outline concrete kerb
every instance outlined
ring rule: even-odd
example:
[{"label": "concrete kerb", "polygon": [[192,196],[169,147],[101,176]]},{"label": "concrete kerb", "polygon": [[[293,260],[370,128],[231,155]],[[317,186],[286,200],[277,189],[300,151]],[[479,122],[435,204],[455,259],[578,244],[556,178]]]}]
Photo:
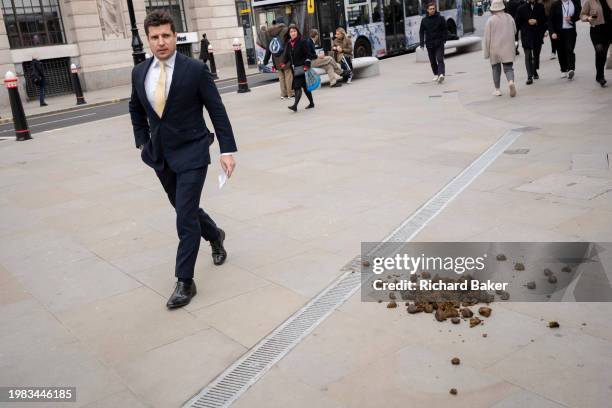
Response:
[{"label": "concrete kerb", "polygon": [[[116,98],[98,102],[90,103],[85,104],[87,105],[81,105],[64,108],[59,109],[42,113],[27,115],[27,119],[31,119],[48,116],[64,113],[70,112],[74,112],[89,109],[95,107],[109,105],[116,103],[122,102],[130,99],[130,97],[125,97],[121,98]],[[12,117],[5,118],[0,118],[0,125],[11,123],[13,123]],[[221,82],[233,80],[237,78],[227,78],[216,80],[214,82]],[[247,74],[247,78],[254,75],[256,75],[259,73],[255,73],[251,74]]]},{"label": "concrete kerb", "polygon": [[[128,97],[123,98],[113,99],[110,100],[87,104],[86,106],[81,105],[72,107],[55,110],[43,113],[29,115],[27,118],[31,119],[59,114],[64,113],[84,110],[99,106],[108,105],[120,102],[131,99]],[[12,118],[4,118],[0,120],[0,124],[7,124],[13,122]]]}]

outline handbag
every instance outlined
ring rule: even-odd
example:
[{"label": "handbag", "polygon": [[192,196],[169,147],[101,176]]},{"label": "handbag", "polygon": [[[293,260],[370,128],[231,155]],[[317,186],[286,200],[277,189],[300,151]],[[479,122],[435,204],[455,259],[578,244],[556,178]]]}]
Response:
[{"label": "handbag", "polygon": [[293,71],[293,73],[294,77],[298,77],[306,75],[305,74],[304,66],[302,65],[298,66],[294,66]]}]

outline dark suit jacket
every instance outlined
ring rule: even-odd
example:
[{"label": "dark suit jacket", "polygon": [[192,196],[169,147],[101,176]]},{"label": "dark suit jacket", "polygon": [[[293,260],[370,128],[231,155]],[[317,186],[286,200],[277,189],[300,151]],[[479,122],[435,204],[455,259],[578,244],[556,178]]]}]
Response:
[{"label": "dark suit jacket", "polygon": [[[564,18],[562,1],[559,0],[551,5],[549,20],[549,28],[552,33],[560,33],[563,28],[563,22]],[[581,5],[579,1],[575,0],[571,0],[574,6],[574,14],[570,17],[573,24],[573,29],[576,29],[575,25],[580,18],[581,9]]]},{"label": "dark suit jacket", "polygon": [[[525,3],[518,7],[515,19],[517,30],[519,30],[521,35],[521,43],[523,48],[533,49],[537,46],[543,43],[544,34],[548,27],[547,19],[544,7],[541,3],[536,2],[532,10],[531,3]],[[537,24],[532,26],[528,24],[528,19],[537,19]]]},{"label": "dark suit jacket", "polygon": [[206,65],[202,62],[177,53],[169,93],[167,97],[164,111],[160,119],[147,99],[145,88],[145,77],[154,58],[149,58],[132,69],[132,92],[129,108],[135,139],[136,146],[144,145],[141,157],[146,164],[157,170],[163,170],[165,161],[175,173],[210,165],[209,140],[212,136],[206,126],[203,114],[203,107],[206,107],[213,124],[222,153],[233,152],[237,150],[231,125],[224,106],[212,77]]}]

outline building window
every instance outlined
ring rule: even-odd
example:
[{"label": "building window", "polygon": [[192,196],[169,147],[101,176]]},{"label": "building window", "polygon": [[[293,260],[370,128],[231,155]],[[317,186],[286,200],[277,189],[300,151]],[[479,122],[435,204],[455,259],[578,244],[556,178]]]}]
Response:
[{"label": "building window", "polygon": [[64,30],[58,0],[1,0],[3,15],[10,46],[12,48],[19,48],[40,46],[58,44],[65,44]]},{"label": "building window", "polygon": [[[41,61],[46,83],[45,94],[49,96],[55,96],[74,92],[70,74],[70,58],[56,58],[54,59],[46,59]],[[40,89],[34,83],[32,79],[32,61],[23,61],[23,68],[26,84],[26,94],[30,100],[38,98]]]},{"label": "building window", "polygon": [[164,10],[170,13],[173,19],[175,26],[176,32],[187,32],[187,26],[184,11],[183,0],[145,0],[146,14],[154,10]]}]

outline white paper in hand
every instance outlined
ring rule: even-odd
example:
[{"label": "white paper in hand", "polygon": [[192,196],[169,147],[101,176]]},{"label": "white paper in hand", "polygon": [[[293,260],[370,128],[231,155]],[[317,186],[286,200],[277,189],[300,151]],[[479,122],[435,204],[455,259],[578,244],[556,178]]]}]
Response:
[{"label": "white paper in hand", "polygon": [[226,173],[222,171],[219,175],[218,178],[219,185],[219,189],[223,188],[223,187],[227,181],[228,178]]}]

